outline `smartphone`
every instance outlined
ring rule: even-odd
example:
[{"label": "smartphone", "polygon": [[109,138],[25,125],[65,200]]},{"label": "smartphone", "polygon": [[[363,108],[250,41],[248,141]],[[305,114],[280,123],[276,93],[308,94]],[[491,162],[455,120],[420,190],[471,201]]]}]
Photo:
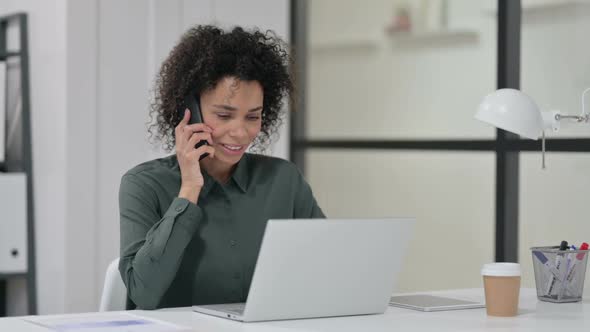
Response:
[{"label": "smartphone", "polygon": [[[189,124],[199,123],[203,123],[202,112],[201,114],[200,103],[199,98],[194,95],[189,93],[189,94],[185,96],[184,103],[183,107],[179,108],[179,112],[180,118],[184,118],[184,112],[187,107],[190,111],[190,115]],[[196,149],[204,145],[208,145],[208,142],[205,140],[200,140],[195,146]],[[205,158],[210,154],[206,153],[200,156],[199,161]]]}]

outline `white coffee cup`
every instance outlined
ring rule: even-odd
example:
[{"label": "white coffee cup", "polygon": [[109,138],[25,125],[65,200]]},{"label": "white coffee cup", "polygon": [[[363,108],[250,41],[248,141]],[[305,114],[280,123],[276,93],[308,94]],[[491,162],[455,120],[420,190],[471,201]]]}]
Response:
[{"label": "white coffee cup", "polygon": [[518,311],[518,305],[521,276],[521,266],[517,263],[492,263],[484,265],[481,272],[483,277],[486,303],[487,314],[491,316],[500,316],[504,317],[515,316]]}]

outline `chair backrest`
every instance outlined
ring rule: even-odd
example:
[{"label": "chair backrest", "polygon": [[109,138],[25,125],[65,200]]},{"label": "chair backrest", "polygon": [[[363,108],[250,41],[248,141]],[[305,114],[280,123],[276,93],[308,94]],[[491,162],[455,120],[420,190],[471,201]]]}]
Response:
[{"label": "chair backrest", "polygon": [[119,257],[111,262],[107,268],[106,272],[104,285],[100,305],[99,311],[118,311],[125,310],[126,308],[127,291],[118,269]]}]

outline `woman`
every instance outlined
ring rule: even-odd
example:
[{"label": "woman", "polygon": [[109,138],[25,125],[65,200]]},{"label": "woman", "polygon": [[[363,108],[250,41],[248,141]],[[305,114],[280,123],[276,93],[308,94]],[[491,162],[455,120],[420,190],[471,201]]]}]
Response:
[{"label": "woman", "polygon": [[[293,164],[277,158],[245,153],[249,145],[262,150],[279,125],[284,98],[291,94],[293,85],[288,70],[288,56],[281,40],[272,34],[235,28],[229,33],[212,26],[198,26],[186,32],[163,64],[156,82],[156,96],[151,113],[157,121],[149,130],[169,150],[175,149],[175,155],[146,162],[130,170],[122,177],[119,194],[121,241],[119,269],[128,291],[128,308],[148,309],[203,304],[242,302],[246,299],[267,219],[290,218],[324,218],[309,186]],[[191,93],[199,100],[204,123],[189,124],[190,111],[183,106],[184,96]],[[206,140],[208,144],[196,148],[197,143]]]}]

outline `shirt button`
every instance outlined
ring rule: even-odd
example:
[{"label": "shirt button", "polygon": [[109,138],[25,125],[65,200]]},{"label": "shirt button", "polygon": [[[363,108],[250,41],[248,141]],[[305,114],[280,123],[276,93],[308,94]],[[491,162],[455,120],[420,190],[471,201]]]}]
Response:
[{"label": "shirt button", "polygon": [[178,206],[174,209],[178,212],[181,212],[183,208],[180,206]]},{"label": "shirt button", "polygon": [[230,240],[230,245],[231,247],[235,247],[237,243],[237,241],[235,240]]}]

